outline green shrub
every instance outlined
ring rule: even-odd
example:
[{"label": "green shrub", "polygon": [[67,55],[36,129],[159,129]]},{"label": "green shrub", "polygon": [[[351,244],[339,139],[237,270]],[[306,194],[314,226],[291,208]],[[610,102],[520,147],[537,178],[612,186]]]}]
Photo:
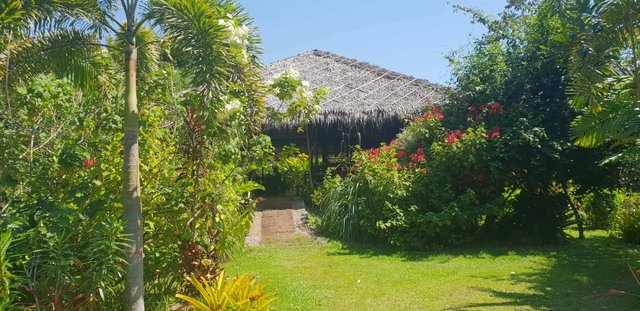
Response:
[{"label": "green shrub", "polygon": [[400,203],[406,199],[410,180],[408,172],[400,167],[397,162],[395,147],[385,145],[380,149],[358,150],[353,155],[354,163],[349,174],[343,178],[338,175],[332,176],[329,172],[321,188],[317,189],[315,195],[315,203],[320,209],[321,217],[323,221],[320,228],[325,232],[341,238],[349,239],[356,238],[363,240],[372,239],[389,238],[386,227],[401,218]]},{"label": "green shrub", "polygon": [[640,193],[628,193],[620,192],[617,196],[617,202],[618,206],[615,218],[615,229],[625,242],[632,243],[640,243]]},{"label": "green shrub", "polygon": [[499,129],[486,130],[481,126],[472,127],[463,132],[459,130],[448,132],[443,129],[441,122],[444,117],[437,107],[432,107],[423,115],[417,118],[406,127],[399,139],[388,145],[384,144],[379,148],[354,151],[350,173],[345,176],[327,176],[323,185],[315,194],[323,220],[322,229],[342,238],[383,239],[389,244],[410,248],[421,248],[436,244],[456,244],[475,236],[484,217],[495,214],[497,210],[496,206],[502,202],[503,183],[497,176],[491,152],[500,135]]},{"label": "green shrub", "polygon": [[199,291],[200,299],[177,293],[176,297],[188,302],[191,308],[200,311],[212,311],[225,310],[254,311],[269,310],[271,304],[275,298],[270,298],[274,293],[265,291],[267,285],[257,284],[257,279],[246,274],[232,278],[225,278],[223,270],[212,285],[206,278],[198,278],[192,274],[189,279],[190,283]]},{"label": "green shrub", "polygon": [[296,146],[292,144],[293,145],[286,146],[278,153],[275,167],[284,180],[287,190],[305,198],[309,196],[309,184],[306,177],[308,172],[308,155],[300,152]]},{"label": "green shrub", "polygon": [[616,209],[616,195],[614,192],[607,190],[596,190],[598,191],[591,192],[585,195],[581,199],[582,207],[585,214],[585,223],[589,228],[596,229],[609,229],[612,227]]},{"label": "green shrub", "polygon": [[7,250],[12,241],[11,235],[11,231],[7,231],[0,234],[0,310],[9,309],[11,302],[11,295],[12,281],[16,276],[10,272],[12,265],[7,255]]}]

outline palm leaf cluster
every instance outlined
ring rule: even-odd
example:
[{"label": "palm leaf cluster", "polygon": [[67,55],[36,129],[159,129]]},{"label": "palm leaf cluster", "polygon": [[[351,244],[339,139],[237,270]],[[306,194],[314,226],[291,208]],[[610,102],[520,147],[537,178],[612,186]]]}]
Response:
[{"label": "palm leaf cluster", "polygon": [[[250,21],[245,12],[232,1],[214,1],[215,5],[211,5],[211,1],[201,0],[190,1],[170,0],[155,0],[149,2],[149,14],[156,16],[155,25],[164,30],[164,36],[172,42],[172,53],[180,67],[188,73],[191,79],[191,85],[199,91],[206,98],[211,98],[222,95],[237,83],[241,83],[249,71],[240,66],[241,62],[228,60],[239,57],[229,41],[229,34],[227,28],[219,22],[223,20],[233,20],[240,24],[250,25]],[[249,43],[247,47],[248,54],[253,56],[249,65],[258,65],[256,56],[260,51],[258,46],[259,40],[254,31],[248,38]]]},{"label": "palm leaf cluster", "polygon": [[572,106],[584,114],[574,120],[570,134],[577,145],[585,147],[594,147],[607,143],[615,145],[624,145],[636,141],[640,136],[640,0],[602,0],[598,1],[569,1],[563,5],[573,31],[576,35],[574,39],[577,43],[574,48],[570,66]]}]

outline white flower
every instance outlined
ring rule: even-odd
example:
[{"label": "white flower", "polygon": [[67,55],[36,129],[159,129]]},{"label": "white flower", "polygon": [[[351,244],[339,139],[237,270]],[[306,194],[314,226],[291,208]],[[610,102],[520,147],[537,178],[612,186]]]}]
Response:
[{"label": "white flower", "polygon": [[308,90],[304,90],[304,97],[309,99],[313,97],[313,93],[310,90],[306,89]]},{"label": "white flower", "polygon": [[286,71],[286,75],[290,77],[291,78],[298,79],[300,76],[299,72],[296,70],[292,68],[288,68]]},{"label": "white flower", "polygon": [[228,15],[229,19],[228,20],[222,19],[218,20],[218,24],[226,28],[226,30],[229,34],[228,43],[235,49],[239,50],[241,55],[242,61],[247,62],[249,58],[246,51],[248,43],[250,30],[246,25],[236,26],[232,16]]},{"label": "white flower", "polygon": [[305,88],[309,88],[310,86],[309,82],[304,80],[302,82],[302,86]]},{"label": "white flower", "polygon": [[225,110],[230,111],[232,111],[241,107],[241,105],[240,101],[234,98],[230,102],[225,105]]}]

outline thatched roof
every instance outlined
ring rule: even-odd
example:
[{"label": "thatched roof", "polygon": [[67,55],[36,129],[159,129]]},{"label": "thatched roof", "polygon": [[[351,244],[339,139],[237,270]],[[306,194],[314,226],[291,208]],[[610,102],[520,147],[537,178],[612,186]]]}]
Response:
[{"label": "thatched roof", "polygon": [[[289,68],[293,68],[299,72],[302,79],[308,81],[313,89],[324,87],[328,90],[327,99],[320,104],[321,108],[316,122],[322,126],[330,126],[338,124],[379,124],[409,116],[419,112],[427,100],[431,100],[436,104],[440,103],[444,98],[447,88],[424,80],[392,71],[367,63],[344,57],[328,52],[314,50],[274,62],[264,67],[262,74],[263,78],[270,79]],[[277,98],[270,96],[267,100],[268,105],[275,108],[281,107]],[[277,124],[276,127],[289,127],[294,124]]]}]

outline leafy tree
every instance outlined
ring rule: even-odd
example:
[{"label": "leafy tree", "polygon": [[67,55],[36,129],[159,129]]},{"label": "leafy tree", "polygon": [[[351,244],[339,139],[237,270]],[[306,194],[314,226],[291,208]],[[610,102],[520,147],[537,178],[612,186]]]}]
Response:
[{"label": "leafy tree", "polygon": [[[570,185],[575,185],[585,192],[588,188],[610,185],[614,182],[617,171],[614,167],[598,166],[598,157],[606,153],[601,149],[586,151],[572,146],[569,134],[569,125],[576,115],[568,103],[570,57],[574,42],[561,17],[562,11],[558,10],[559,1],[515,1],[497,18],[487,16],[478,11],[460,8],[472,15],[475,21],[487,26],[488,33],[475,41],[469,53],[451,55],[454,68],[454,81],[461,92],[453,104],[445,106],[446,114],[459,117],[448,120],[447,128],[457,128],[466,123],[473,107],[494,102],[500,103],[507,112],[504,118],[479,120],[489,128],[497,127],[501,129],[504,143],[498,150],[505,176],[509,176],[508,184],[519,192],[514,204],[514,212],[496,220],[497,227],[509,227],[513,230],[521,230],[535,240],[558,241],[562,235],[562,229],[567,223],[567,206],[571,207],[578,224],[582,223],[576,205],[571,203],[569,191]],[[488,218],[489,224],[495,220]]]}]

